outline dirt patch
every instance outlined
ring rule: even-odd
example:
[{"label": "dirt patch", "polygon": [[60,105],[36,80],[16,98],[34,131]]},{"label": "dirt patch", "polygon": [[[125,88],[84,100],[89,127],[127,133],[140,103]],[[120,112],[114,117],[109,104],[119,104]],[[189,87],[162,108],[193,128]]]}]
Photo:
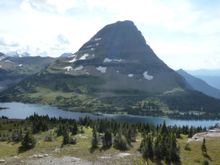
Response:
[{"label": "dirt patch", "polygon": [[60,164],[69,165],[92,165],[92,162],[86,161],[87,160],[82,160],[79,158],[69,156],[65,156],[60,158],[53,157],[51,156],[47,156],[49,157],[37,158],[32,158],[27,160],[26,163],[30,165],[62,165]]},{"label": "dirt patch", "polygon": [[190,138],[189,138],[187,142],[189,143],[193,141],[201,141],[205,138],[208,139],[206,138],[216,137],[220,137],[220,132],[216,132],[208,131],[206,132],[198,133],[192,136],[194,137]]}]

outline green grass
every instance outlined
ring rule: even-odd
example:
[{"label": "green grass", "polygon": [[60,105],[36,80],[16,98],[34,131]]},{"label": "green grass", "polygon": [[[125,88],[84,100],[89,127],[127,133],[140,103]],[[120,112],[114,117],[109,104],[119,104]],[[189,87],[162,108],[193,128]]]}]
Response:
[{"label": "green grass", "polygon": [[[83,134],[78,134],[74,137],[77,139],[77,144],[73,145],[68,145],[62,146],[62,137],[57,137],[53,129],[46,132],[39,133],[34,135],[37,140],[36,147],[32,149],[25,152],[19,153],[18,150],[20,146],[20,143],[16,143],[0,142],[0,159],[6,159],[14,156],[18,156],[24,160],[35,154],[43,154],[47,153],[48,154],[56,157],[69,156],[73,156],[79,158],[83,160],[95,161],[99,159],[103,156],[110,156],[114,158],[120,151],[115,149],[112,147],[107,150],[96,149],[95,151],[91,152],[90,147],[91,138],[92,134],[92,128],[82,128],[86,132]],[[201,151],[201,142],[191,142],[189,146],[190,146],[191,150],[190,151],[183,149],[187,143],[187,136],[182,135],[182,139],[178,139],[178,143],[180,148],[181,161],[183,165],[201,165],[204,160],[207,159],[203,155]],[[220,145],[220,137],[206,139],[206,143],[208,154],[210,158],[209,163],[215,165],[220,164],[220,155],[219,151]],[[139,134],[135,143],[132,143],[132,148],[126,152],[131,154],[133,156],[126,157],[121,159],[129,162],[133,162],[133,164],[144,164],[140,154],[138,150],[140,144],[141,138]],[[54,136],[54,141],[50,142],[45,142],[44,140],[45,136],[49,135],[49,134]],[[116,164],[119,163],[120,165],[120,159],[112,159],[111,161]],[[156,163],[149,161],[149,165],[156,165]],[[164,161],[160,163],[165,164]]]},{"label": "green grass", "polygon": [[[202,143],[201,141],[197,142],[193,142],[189,145],[191,149],[191,151],[184,150],[184,146],[185,146],[187,142],[187,138],[185,136],[183,139],[179,140],[179,143],[181,147],[181,155],[182,161],[184,165],[197,165],[202,164],[202,162],[206,159],[208,158],[204,157],[201,151],[201,147]],[[212,137],[214,138],[210,138],[206,139],[206,144],[208,152],[208,154],[210,158],[209,163],[215,165],[216,165],[220,164],[220,154],[219,150],[220,146],[220,137]]]}]

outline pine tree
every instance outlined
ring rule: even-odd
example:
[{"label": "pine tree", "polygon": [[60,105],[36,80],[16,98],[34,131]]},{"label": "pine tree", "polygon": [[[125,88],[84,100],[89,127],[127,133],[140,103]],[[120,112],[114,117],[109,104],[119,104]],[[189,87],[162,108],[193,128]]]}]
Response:
[{"label": "pine tree", "polygon": [[164,120],[161,130],[161,134],[168,134],[168,129],[167,129],[165,121]]},{"label": "pine tree", "polygon": [[93,132],[91,144],[91,148],[97,148],[98,146],[99,141],[98,140],[96,128],[94,126],[93,131]]},{"label": "pine tree", "polygon": [[22,144],[22,148],[25,149],[30,149],[35,147],[36,143],[36,141],[32,134],[28,131],[27,133],[26,131],[26,133],[21,144]]},{"label": "pine tree", "polygon": [[161,145],[161,138],[159,134],[155,139],[154,144],[154,150],[153,148],[155,157],[157,160],[161,160],[162,158],[162,153],[160,145]]},{"label": "pine tree", "polygon": [[112,146],[112,135],[109,130],[107,130],[104,135],[102,143],[103,144],[103,148],[107,148]]},{"label": "pine tree", "polygon": [[120,132],[118,133],[117,133],[114,139],[114,144],[113,144],[115,148],[123,151],[124,150],[128,150],[129,149],[129,145],[127,140],[125,136],[121,134],[123,133]]},{"label": "pine tree", "polygon": [[188,138],[192,138],[193,134],[194,130],[193,132],[193,127],[190,127],[188,134]]},{"label": "pine tree", "polygon": [[64,129],[63,132],[63,145],[68,144],[69,144],[70,140],[69,131],[66,129]]},{"label": "pine tree", "polygon": [[71,131],[72,135],[76,135],[78,131],[78,127],[76,122],[74,122],[73,124],[73,128],[72,126]]},{"label": "pine tree", "polygon": [[153,139],[149,134],[146,138],[145,136],[143,140],[142,140],[140,148],[143,158],[147,160],[149,159],[153,159],[154,155],[153,148]]},{"label": "pine tree", "polygon": [[170,137],[169,151],[170,159],[171,161],[176,163],[180,161],[179,151],[179,147],[177,145],[176,141],[176,137],[172,134]]},{"label": "pine tree", "polygon": [[203,138],[203,142],[201,147],[202,153],[207,155],[207,151],[206,142],[205,138]]}]

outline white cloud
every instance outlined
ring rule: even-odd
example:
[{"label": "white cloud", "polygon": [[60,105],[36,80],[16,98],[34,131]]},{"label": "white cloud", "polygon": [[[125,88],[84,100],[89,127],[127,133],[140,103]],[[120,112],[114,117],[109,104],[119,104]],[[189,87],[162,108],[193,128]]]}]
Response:
[{"label": "white cloud", "polygon": [[[105,25],[116,21],[128,19],[133,21],[142,32],[149,44],[160,58],[175,69],[180,68],[207,68],[214,67],[219,68],[219,59],[220,27],[220,12],[220,5],[211,6],[208,10],[205,5],[200,6],[200,2],[193,2],[189,0],[180,1],[172,0],[167,1],[159,0],[135,0],[137,1],[117,0],[106,1],[100,0],[21,0],[20,4],[16,1],[11,1],[9,5],[3,5],[9,3],[8,1],[0,3],[0,20],[4,26],[0,26],[0,38],[0,43],[5,43],[7,40],[7,46],[0,46],[0,51],[9,51],[17,49],[19,51],[27,51],[33,55],[46,54],[53,56],[57,56],[65,52],[74,52],[84,43],[88,40],[100,29]],[[11,6],[8,10],[4,6]]]},{"label": "white cloud", "polygon": [[62,13],[62,14],[66,12],[68,10],[72,8],[76,7],[77,3],[76,4],[76,0],[24,0],[21,5],[21,8],[24,10],[29,11],[36,10],[48,12]]},{"label": "white cloud", "polygon": [[61,44],[69,44],[69,41],[66,36],[65,36],[61,34],[60,33],[57,37],[58,42]]}]

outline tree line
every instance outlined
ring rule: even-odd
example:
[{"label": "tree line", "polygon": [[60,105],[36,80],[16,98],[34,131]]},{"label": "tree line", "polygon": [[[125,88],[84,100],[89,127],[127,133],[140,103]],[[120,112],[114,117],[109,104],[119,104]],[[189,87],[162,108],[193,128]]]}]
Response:
[{"label": "tree line", "polygon": [[[76,144],[77,140],[75,137],[76,134],[84,134],[84,128],[92,128],[92,136],[90,150],[92,151],[96,149],[103,149],[105,150],[113,147],[116,149],[124,151],[129,150],[132,146],[133,142],[136,142],[137,136],[141,135],[142,139],[140,145],[139,150],[142,155],[144,159],[154,161],[165,161],[168,163],[174,162],[176,163],[180,163],[180,149],[177,143],[177,139],[184,135],[188,135],[188,137],[192,137],[195,133],[199,132],[206,131],[206,128],[198,127],[192,127],[184,126],[180,127],[174,126],[167,126],[165,122],[159,125],[153,125],[145,123],[134,123],[122,122],[106,119],[99,119],[93,120],[88,117],[80,118],[79,120],[58,118],[50,118],[47,116],[40,116],[35,114],[23,120],[0,119],[0,141],[6,141],[21,142],[21,147],[24,149],[30,149],[35,147],[36,141],[33,135],[38,133],[47,131],[51,129],[54,129],[57,137],[62,136],[63,140],[62,145],[71,144]],[[48,135],[44,140],[53,141],[52,136]]]}]

